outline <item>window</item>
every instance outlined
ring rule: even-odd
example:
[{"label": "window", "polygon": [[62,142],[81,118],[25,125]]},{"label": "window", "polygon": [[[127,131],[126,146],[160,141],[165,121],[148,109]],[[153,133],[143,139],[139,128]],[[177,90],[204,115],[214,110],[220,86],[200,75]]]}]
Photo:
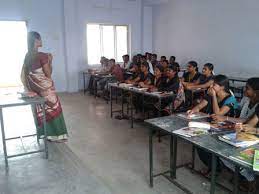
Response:
[{"label": "window", "polygon": [[24,58],[27,51],[27,29],[25,21],[0,21],[0,54],[1,52],[0,58],[1,62],[0,77],[0,88],[18,87],[22,85],[20,79],[21,68],[22,68]]},{"label": "window", "polygon": [[114,58],[117,62],[123,62],[122,60],[122,56],[126,54],[128,54],[128,28],[127,26],[117,25],[112,25],[92,24],[87,24],[87,48],[88,64],[92,65],[95,64],[100,64],[100,60],[101,56],[104,56],[110,59],[110,58]]}]

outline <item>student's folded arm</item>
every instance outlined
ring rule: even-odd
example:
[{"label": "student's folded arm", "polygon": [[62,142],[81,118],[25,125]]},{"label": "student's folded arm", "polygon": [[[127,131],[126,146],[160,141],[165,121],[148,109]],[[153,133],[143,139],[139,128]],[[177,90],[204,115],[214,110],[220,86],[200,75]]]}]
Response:
[{"label": "student's folded arm", "polygon": [[230,110],[230,107],[228,106],[224,106],[220,108],[216,109],[215,109],[213,105],[213,112],[218,115],[223,115],[227,114]]},{"label": "student's folded arm", "polygon": [[191,110],[195,111],[193,112],[200,112],[200,110],[201,110],[207,106],[208,105],[208,101],[204,99],[203,100]]},{"label": "student's folded arm", "polygon": [[194,85],[192,86],[193,88],[191,89],[199,89],[197,88],[205,89],[209,88],[213,83],[213,81],[211,80],[203,84]]}]

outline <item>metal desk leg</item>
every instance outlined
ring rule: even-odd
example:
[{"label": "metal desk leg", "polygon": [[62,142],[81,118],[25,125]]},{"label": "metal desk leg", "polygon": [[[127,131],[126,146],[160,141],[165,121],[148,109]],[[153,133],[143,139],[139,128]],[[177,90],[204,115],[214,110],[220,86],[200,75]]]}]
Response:
[{"label": "metal desk leg", "polygon": [[234,189],[233,193],[236,194],[240,193],[239,192],[238,185],[239,179],[238,181],[239,177],[239,170],[240,170],[238,166],[235,166],[234,181]]},{"label": "metal desk leg", "polygon": [[31,109],[32,107],[32,112],[33,116],[36,129],[37,139],[38,145],[39,143],[39,138],[40,140],[39,132],[39,128],[37,119],[36,106],[35,104],[30,105],[32,106]]},{"label": "metal desk leg", "polygon": [[[158,106],[159,104],[158,111],[158,117],[161,117],[161,98],[159,98]],[[161,132],[162,131],[158,130],[158,142],[161,142]]]},{"label": "metal desk leg", "polygon": [[86,92],[86,84],[85,73],[83,73],[83,77],[84,85],[84,95]]},{"label": "metal desk leg", "polygon": [[94,93],[95,99],[97,97],[97,93],[98,91],[97,86],[98,88],[98,82],[96,78],[94,81]]},{"label": "metal desk leg", "polygon": [[43,121],[44,135],[44,140],[45,152],[45,156],[47,160],[48,158],[48,150],[47,139],[47,135],[46,120],[46,116],[45,107],[45,103],[46,102],[42,103],[43,117]]},{"label": "metal desk leg", "polygon": [[191,163],[192,166],[193,171],[195,168],[195,147],[196,146],[192,145],[192,165]]},{"label": "metal desk leg", "polygon": [[213,152],[212,154],[212,162],[211,177],[211,183],[210,194],[214,194],[215,193],[216,183],[216,174],[217,158],[216,156]]},{"label": "metal desk leg", "polygon": [[0,109],[0,113],[1,129],[2,134],[3,148],[4,152],[5,164],[6,170],[8,170],[8,163],[7,152],[6,145],[5,132],[4,127],[3,112],[1,107]]},{"label": "metal desk leg", "polygon": [[153,129],[151,128],[149,128],[149,157],[150,173],[150,187],[153,187],[153,138],[152,140],[153,134]]},{"label": "metal desk leg", "polygon": [[177,155],[177,138],[176,136],[170,135],[170,176],[172,179],[176,179],[176,171]]},{"label": "metal desk leg", "polygon": [[113,110],[112,105],[113,107],[113,101],[112,97],[113,95],[112,90],[113,92],[112,87],[111,85],[110,90],[110,106],[111,116],[112,119],[113,115]]},{"label": "metal desk leg", "polygon": [[122,100],[121,105],[121,116],[123,119],[124,115],[124,92],[125,91],[121,90],[121,102]]},{"label": "metal desk leg", "polygon": [[130,104],[131,108],[131,128],[133,128],[133,94],[131,91],[130,96],[130,103],[131,105]]}]

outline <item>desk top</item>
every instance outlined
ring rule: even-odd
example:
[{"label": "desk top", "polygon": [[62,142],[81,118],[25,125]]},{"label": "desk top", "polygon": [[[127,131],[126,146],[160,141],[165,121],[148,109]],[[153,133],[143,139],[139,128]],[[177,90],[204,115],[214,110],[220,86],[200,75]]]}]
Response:
[{"label": "desk top", "polygon": [[230,76],[227,78],[231,81],[243,82],[247,82],[248,78],[246,78],[238,77]]},{"label": "desk top", "polygon": [[131,85],[123,84],[119,84],[118,86],[118,83],[109,83],[110,86],[114,87],[128,91],[129,91],[142,94],[147,96],[151,96],[159,98],[172,97],[176,95],[172,92],[161,92],[163,93],[157,92],[148,92],[142,88],[142,89]]},{"label": "desk top", "polygon": [[[239,155],[238,154],[239,152],[248,148],[237,148],[219,140],[218,135],[214,134],[214,135],[210,134],[197,136],[193,137],[187,137],[181,136],[177,134],[174,134],[174,135],[208,151],[215,154],[220,157],[229,160],[234,163],[240,166],[251,169],[253,168],[249,165],[243,162],[234,160],[234,159],[229,156]],[[174,115],[170,115],[172,116],[169,116],[157,118],[145,120],[145,122],[153,127],[156,127],[163,130],[173,134],[173,131],[188,126],[188,121],[178,117]],[[259,149],[259,145],[253,145],[255,146],[250,146]]]},{"label": "desk top", "polygon": [[20,95],[16,94],[18,95],[1,95],[0,98],[0,108],[4,108],[8,107],[19,106],[33,104],[38,104],[46,102],[44,101],[46,100],[42,97],[37,96],[35,97],[20,97]]}]

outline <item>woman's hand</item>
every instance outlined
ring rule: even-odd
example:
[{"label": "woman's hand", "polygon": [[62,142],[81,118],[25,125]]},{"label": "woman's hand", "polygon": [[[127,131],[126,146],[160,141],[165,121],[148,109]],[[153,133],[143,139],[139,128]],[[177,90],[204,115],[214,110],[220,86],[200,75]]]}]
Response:
[{"label": "woman's hand", "polygon": [[145,86],[144,82],[139,82],[139,86],[141,87],[145,87]]},{"label": "woman's hand", "polygon": [[199,112],[199,109],[194,107],[193,109],[187,111],[188,116],[189,115]]},{"label": "woman's hand", "polygon": [[255,128],[251,126],[246,124],[245,124],[240,123],[236,124],[236,130],[239,132],[244,132],[249,133],[256,134],[257,132],[256,128]]},{"label": "woman's hand", "polygon": [[211,117],[214,121],[218,122],[222,122],[226,120],[226,117],[224,116],[213,114],[212,113]]},{"label": "woman's hand", "polygon": [[216,96],[216,92],[215,91],[211,86],[208,90],[208,94],[213,97]]}]

